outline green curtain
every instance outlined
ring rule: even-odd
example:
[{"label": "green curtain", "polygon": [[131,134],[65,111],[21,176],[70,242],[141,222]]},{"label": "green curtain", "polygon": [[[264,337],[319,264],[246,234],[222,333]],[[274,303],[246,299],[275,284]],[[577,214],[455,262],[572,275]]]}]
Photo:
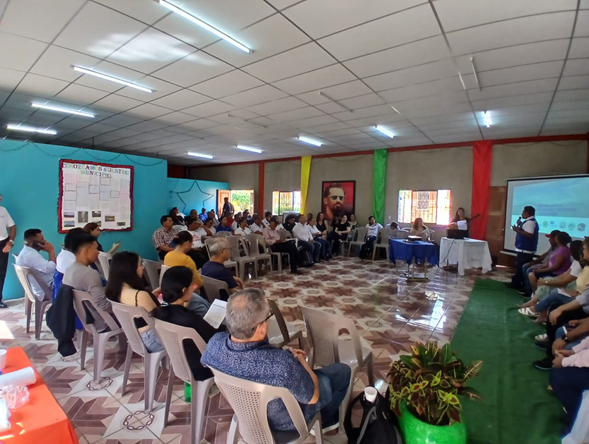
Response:
[{"label": "green curtain", "polygon": [[374,161],[373,184],[373,214],[377,222],[384,225],[385,211],[385,199],[386,181],[387,157],[388,149],[374,150]]}]

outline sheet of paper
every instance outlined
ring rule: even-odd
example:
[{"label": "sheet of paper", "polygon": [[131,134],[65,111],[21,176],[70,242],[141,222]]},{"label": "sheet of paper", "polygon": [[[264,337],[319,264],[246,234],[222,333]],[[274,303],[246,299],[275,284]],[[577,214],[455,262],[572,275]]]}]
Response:
[{"label": "sheet of paper", "polygon": [[569,297],[571,297],[571,295],[567,293],[565,289],[561,288],[559,288],[558,291],[559,294]]},{"label": "sheet of paper", "polygon": [[466,230],[468,229],[467,222],[466,220],[459,220],[461,221],[457,221],[457,225],[459,230]]},{"label": "sheet of paper", "polygon": [[215,299],[211,306],[206,314],[203,319],[213,327],[218,329],[225,318],[227,302],[219,299]]}]

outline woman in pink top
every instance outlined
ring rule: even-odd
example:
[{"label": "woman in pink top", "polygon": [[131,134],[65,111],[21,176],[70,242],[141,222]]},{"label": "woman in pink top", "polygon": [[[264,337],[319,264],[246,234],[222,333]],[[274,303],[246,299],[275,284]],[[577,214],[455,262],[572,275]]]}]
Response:
[{"label": "woman in pink top", "polygon": [[571,266],[571,254],[568,245],[571,241],[571,237],[565,232],[561,232],[556,235],[555,242],[555,247],[550,255],[548,265],[542,267],[536,268],[529,274],[529,278],[532,290],[536,292],[538,279],[548,276],[558,276],[566,272]]}]

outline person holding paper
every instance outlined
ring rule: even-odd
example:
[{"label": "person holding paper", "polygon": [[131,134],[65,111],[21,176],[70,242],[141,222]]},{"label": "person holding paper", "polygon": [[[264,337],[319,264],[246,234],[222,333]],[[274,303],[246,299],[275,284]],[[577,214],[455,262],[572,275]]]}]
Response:
[{"label": "person holding paper", "polygon": [[456,212],[454,217],[448,227],[449,229],[468,230],[468,225],[470,222],[470,218],[466,217],[464,208],[459,207]]},{"label": "person holding paper", "polygon": [[[164,301],[167,305],[158,307],[152,311],[152,316],[163,321],[185,327],[192,328],[199,334],[206,343],[217,333],[227,330],[224,325],[220,325],[218,329],[214,328],[205,321],[202,316],[190,310],[186,307],[190,302],[196,286],[193,281],[192,271],[188,267],[176,266],[167,270],[162,279],[161,292]],[[183,345],[189,365],[194,377],[198,382],[212,377],[211,371],[203,367],[200,362],[201,355],[195,343],[189,340],[184,340]]]}]

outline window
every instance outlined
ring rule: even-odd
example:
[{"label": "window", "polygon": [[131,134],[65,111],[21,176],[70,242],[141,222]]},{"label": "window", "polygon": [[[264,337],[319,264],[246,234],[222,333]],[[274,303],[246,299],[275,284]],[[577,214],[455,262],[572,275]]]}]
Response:
[{"label": "window", "polygon": [[300,191],[273,191],[272,207],[272,211],[273,215],[282,215],[286,212],[300,212],[301,202],[301,196]]},{"label": "window", "polygon": [[412,223],[416,218],[421,217],[425,223],[440,225],[448,225],[451,219],[450,215],[451,207],[451,190],[424,191],[406,190],[399,190],[398,215],[398,222],[405,223]]}]

